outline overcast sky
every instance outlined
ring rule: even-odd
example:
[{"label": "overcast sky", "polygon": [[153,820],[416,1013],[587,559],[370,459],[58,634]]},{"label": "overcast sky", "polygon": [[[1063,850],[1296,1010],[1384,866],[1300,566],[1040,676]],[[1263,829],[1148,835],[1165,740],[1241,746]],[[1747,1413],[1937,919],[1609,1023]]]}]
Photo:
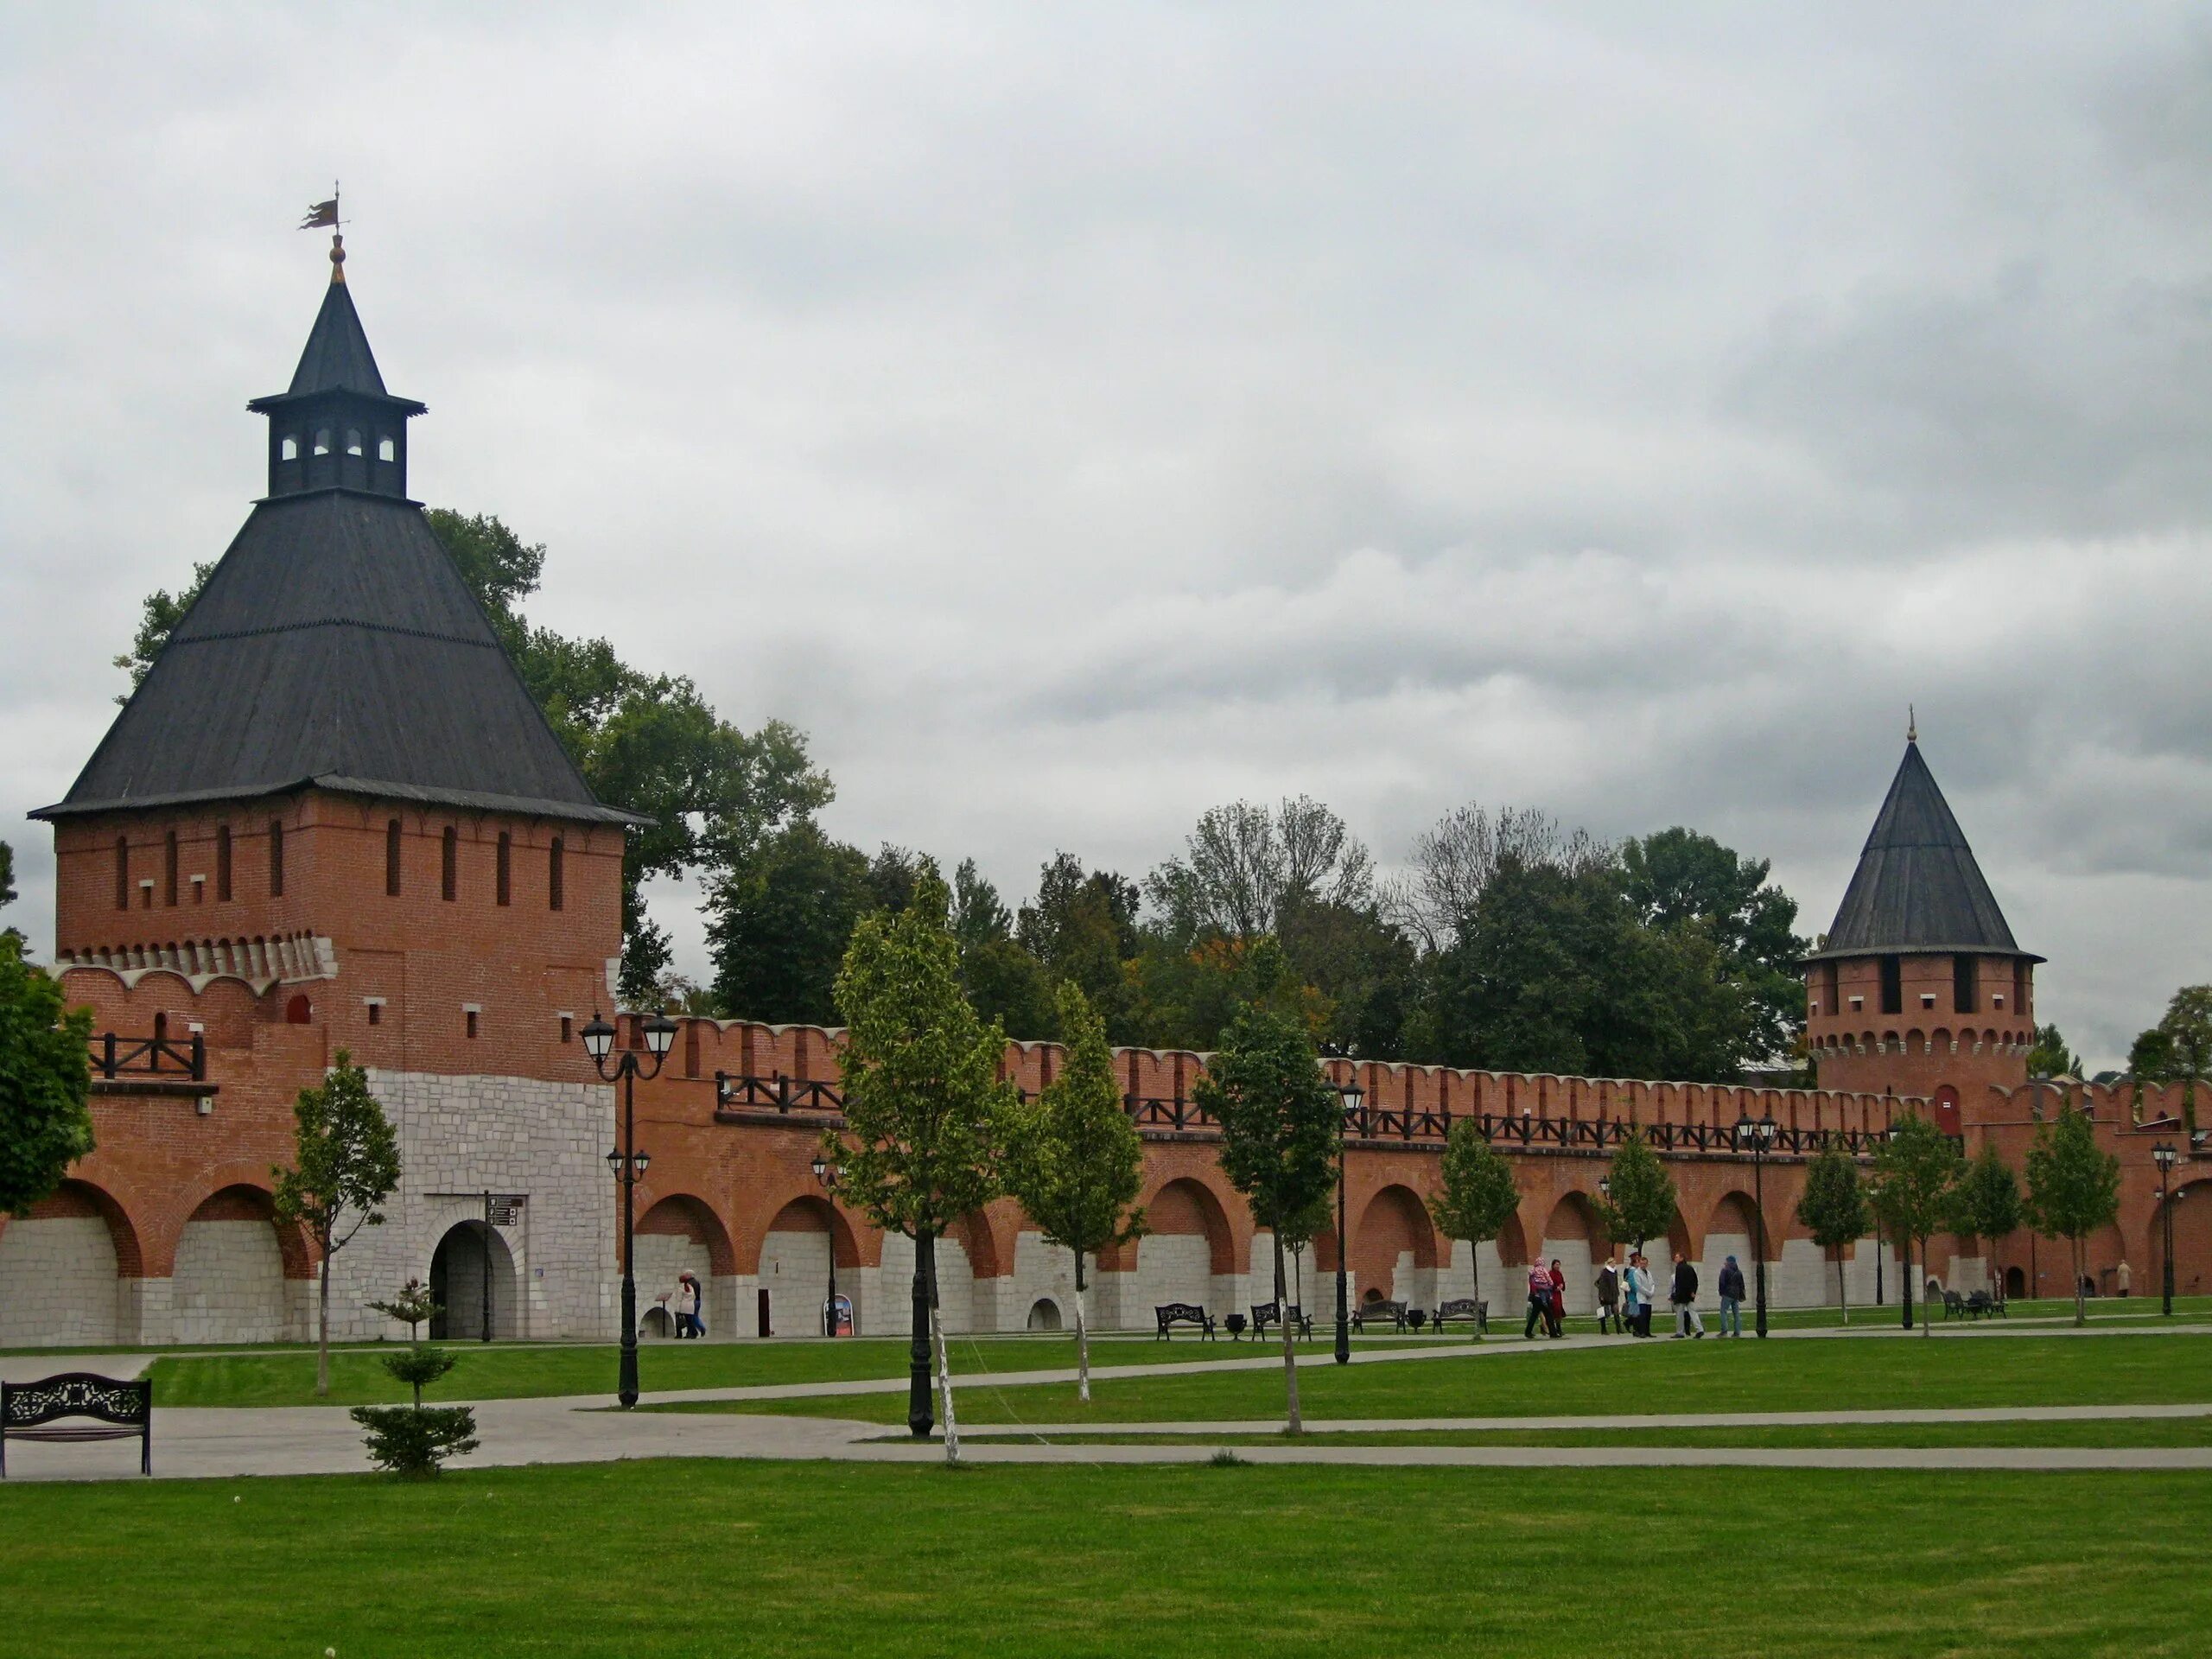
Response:
[{"label": "overcast sky", "polygon": [[[0,26],[0,834],[18,849],[17,925],[51,945],[51,836],[21,814],[62,796],[107,723],[140,596],[222,551],[262,484],[262,435],[243,403],[285,385],[326,281],[325,237],[290,227],[342,178],[353,290],[391,390],[423,399],[410,482],[429,503],[496,513],[551,552],[534,620],[607,634],[632,662],[692,676],[728,718],[795,721],[836,779],[835,833],[977,860],[1017,899],[1056,849],[1140,875],[1214,802],[1307,791],[1334,804],[1389,865],[1440,812],[1465,800],[1538,805],[1612,836],[1687,822],[1761,856],[1824,930],[1918,709],[1924,747],[2024,947],[2046,954],[2038,1007],[2102,1065],[2206,963],[2212,841],[2212,12],[2158,6],[745,7],[8,7]],[[691,970],[704,968],[688,893],[657,897]]]}]

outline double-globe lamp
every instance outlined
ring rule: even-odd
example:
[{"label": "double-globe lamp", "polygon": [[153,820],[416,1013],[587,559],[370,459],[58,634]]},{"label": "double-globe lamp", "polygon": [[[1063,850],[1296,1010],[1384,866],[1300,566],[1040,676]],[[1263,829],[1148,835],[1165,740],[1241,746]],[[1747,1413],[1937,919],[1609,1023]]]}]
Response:
[{"label": "double-globe lamp", "polygon": [[621,1320],[618,1399],[624,1408],[634,1407],[639,1397],[636,1290],[633,1268],[634,1187],[650,1166],[650,1156],[635,1145],[634,1084],[640,1073],[649,1080],[658,1074],[673,1043],[677,1024],[658,1010],[640,1020],[632,1016],[652,1061],[648,1068],[636,1048],[625,1048],[608,1064],[616,1035],[615,1027],[596,1013],[582,1032],[582,1043],[602,1080],[623,1082],[623,1144],[607,1154],[607,1166],[621,1185],[623,1194]]}]

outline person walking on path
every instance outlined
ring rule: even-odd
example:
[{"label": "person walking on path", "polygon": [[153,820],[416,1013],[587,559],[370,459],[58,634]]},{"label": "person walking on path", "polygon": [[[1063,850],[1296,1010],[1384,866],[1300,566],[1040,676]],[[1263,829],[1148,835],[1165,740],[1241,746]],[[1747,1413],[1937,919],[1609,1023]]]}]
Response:
[{"label": "person walking on path", "polygon": [[1597,1275],[1594,1285],[1599,1306],[1600,1335],[1606,1334],[1610,1324],[1615,1335],[1625,1329],[1620,1313],[1621,1278],[1613,1259],[1610,1255]]},{"label": "person walking on path", "polygon": [[2132,1287],[2132,1270],[2126,1260],[2122,1259],[2117,1266],[2115,1275],[2118,1295],[2122,1298],[2130,1297]]},{"label": "person walking on path", "polygon": [[680,1274],[675,1301],[677,1332],[679,1338],[703,1337],[705,1332],[699,1317],[700,1293],[697,1281],[686,1270]]},{"label": "person walking on path", "polygon": [[1650,1325],[1654,1307],[1655,1286],[1646,1257],[1640,1252],[1631,1253],[1627,1274],[1631,1307],[1629,1325],[1631,1335],[1648,1339],[1651,1336]]},{"label": "person walking on path", "polygon": [[1527,1315],[1524,1324],[1524,1339],[1534,1340],[1540,1324],[1550,1334],[1549,1305],[1551,1292],[1550,1273],[1539,1260],[1530,1265],[1527,1289]]},{"label": "person walking on path", "polygon": [[1718,1279],[1717,1290],[1720,1304],[1719,1334],[1740,1338],[1742,1334],[1740,1308],[1745,1295],[1745,1280],[1736,1257],[1729,1254]]},{"label": "person walking on path", "polygon": [[1560,1260],[1554,1257],[1550,1265],[1548,1277],[1551,1289],[1548,1302],[1548,1324],[1552,1338],[1558,1339],[1564,1336],[1564,1294],[1565,1278]]},{"label": "person walking on path", "polygon": [[1674,1335],[1676,1339],[1693,1334],[1700,1340],[1706,1332],[1695,1305],[1699,1287],[1699,1275],[1682,1253],[1676,1252],[1669,1300],[1676,1310],[1676,1329]]}]

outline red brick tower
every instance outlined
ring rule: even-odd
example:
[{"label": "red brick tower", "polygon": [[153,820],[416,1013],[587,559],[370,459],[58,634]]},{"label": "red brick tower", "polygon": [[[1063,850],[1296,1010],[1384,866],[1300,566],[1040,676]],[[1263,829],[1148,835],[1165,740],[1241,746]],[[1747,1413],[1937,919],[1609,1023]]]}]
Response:
[{"label": "red brick tower", "polygon": [[[55,826],[57,964],[73,999],[94,1003],[103,1029],[205,1041],[210,1085],[199,1107],[98,1102],[99,1148],[78,1175],[156,1241],[190,1232],[190,1221],[162,1212],[226,1171],[218,1205],[266,1205],[265,1170],[289,1152],[291,1097],[345,1048],[366,1069],[401,1134],[405,1178],[387,1226],[340,1259],[335,1287],[346,1328],[366,1335],[378,1327],[360,1305],[415,1274],[439,1281],[461,1227],[499,1330],[541,1334],[590,1328],[601,1316],[609,1211],[603,1167],[606,1095],[575,1034],[594,1008],[611,1007],[610,968],[619,954],[626,813],[600,804],[545,720],[476,598],[406,491],[408,423],[425,405],[388,393],[362,328],[334,238],[332,278],[289,389],[249,405],[268,420],[267,489],[64,800],[35,814]],[[152,1340],[256,1330],[172,1320],[149,1289],[134,1334]],[[505,1234],[472,1223],[495,1189],[527,1217]],[[170,1246],[157,1243],[142,1272],[162,1281]]]},{"label": "red brick tower", "polygon": [[2025,1057],[2033,1042],[2032,967],[2044,959],[2020,950],[1910,732],[1904,756],[1829,931],[1806,961],[1809,1042],[1822,1088],[1925,1096],[1934,1101],[1942,1125],[1955,1135],[1984,1113],[1989,1085],[2010,1090],[2025,1082]]}]

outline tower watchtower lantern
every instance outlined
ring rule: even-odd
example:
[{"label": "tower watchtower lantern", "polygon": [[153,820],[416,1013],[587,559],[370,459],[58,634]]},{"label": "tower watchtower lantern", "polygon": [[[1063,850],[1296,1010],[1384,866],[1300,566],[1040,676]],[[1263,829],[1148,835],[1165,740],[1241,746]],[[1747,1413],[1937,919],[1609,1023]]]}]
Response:
[{"label": "tower watchtower lantern", "polygon": [[345,280],[343,236],[333,234],[331,281],[288,391],[254,399],[247,408],[268,417],[268,493],[271,498],[339,487],[401,499],[406,495],[407,421],[426,412],[426,404],[387,393]]},{"label": "tower watchtower lantern", "polygon": [[2044,959],[2019,949],[1970,848],[1919,750],[1915,729],[1827,935],[1803,963],[1808,988],[1808,1035],[1821,1087],[1925,1096],[1935,1103],[1940,1126],[1958,1134],[1993,1085],[2011,1089],[2025,1082],[2026,1055],[2034,1043],[2032,968]]}]

